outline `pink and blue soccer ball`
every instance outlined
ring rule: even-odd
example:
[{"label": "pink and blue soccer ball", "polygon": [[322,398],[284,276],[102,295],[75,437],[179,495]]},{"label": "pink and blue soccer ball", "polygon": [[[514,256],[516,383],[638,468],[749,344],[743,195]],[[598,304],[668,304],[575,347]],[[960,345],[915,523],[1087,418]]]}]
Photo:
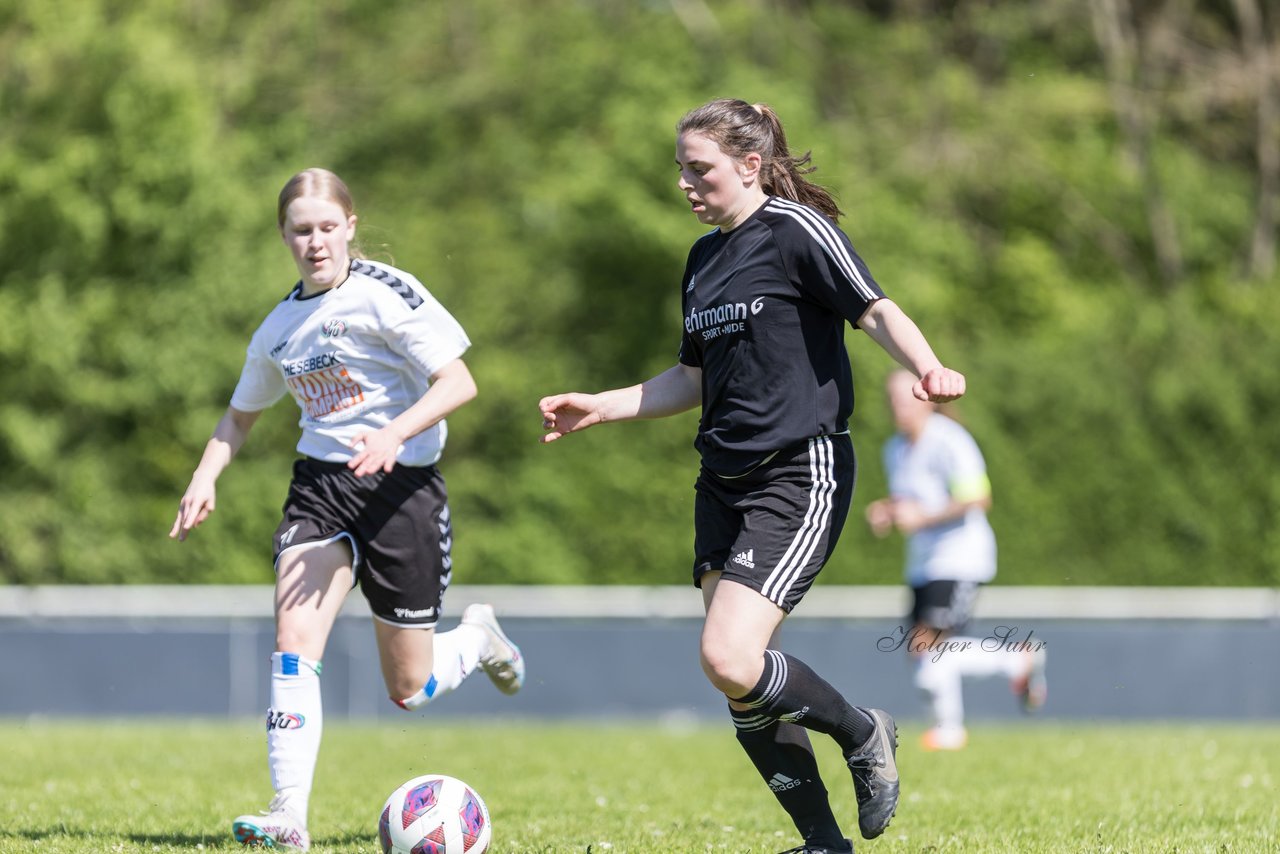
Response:
[{"label": "pink and blue soccer ball", "polygon": [[492,830],[488,807],[472,787],[453,777],[437,774],[428,774],[411,779],[396,789],[387,799],[379,819],[379,838],[383,854],[485,854],[491,842]]}]

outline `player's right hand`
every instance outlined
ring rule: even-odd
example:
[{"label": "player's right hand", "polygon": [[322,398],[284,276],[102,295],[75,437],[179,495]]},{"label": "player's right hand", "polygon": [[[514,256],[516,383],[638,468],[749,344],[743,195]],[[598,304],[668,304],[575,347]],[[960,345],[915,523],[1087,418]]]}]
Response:
[{"label": "player's right hand", "polygon": [[193,481],[180,501],[178,511],[169,536],[180,541],[184,541],[192,529],[198,526],[214,511],[216,503],[216,494],[212,484],[206,486]]},{"label": "player's right hand", "polygon": [[542,398],[539,403],[543,428],[546,432],[540,439],[541,443],[550,443],[570,433],[580,431],[599,423],[603,420],[599,411],[597,396],[579,393],[567,393]]}]

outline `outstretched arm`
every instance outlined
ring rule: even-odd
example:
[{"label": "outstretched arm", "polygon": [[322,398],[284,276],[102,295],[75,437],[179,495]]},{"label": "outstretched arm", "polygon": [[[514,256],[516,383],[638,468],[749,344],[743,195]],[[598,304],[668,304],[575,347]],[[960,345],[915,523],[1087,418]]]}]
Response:
[{"label": "outstretched arm", "polygon": [[213,512],[216,502],[215,482],[238,451],[261,412],[248,412],[229,407],[217,425],[208,443],[189,485],[180,502],[178,513],[169,535],[181,541]]},{"label": "outstretched arm", "polygon": [[935,402],[945,402],[961,397],[965,392],[965,379],[963,375],[942,365],[918,327],[891,299],[879,299],[870,305],[857,324],[897,362],[920,378],[913,386],[913,394],[917,399]]},{"label": "outstretched arm", "polygon": [[693,408],[701,403],[701,369],[679,364],[639,385],[592,394],[574,393],[559,394],[543,398],[539,404],[546,433],[540,440],[548,444],[565,435],[607,422],[666,417]]}]

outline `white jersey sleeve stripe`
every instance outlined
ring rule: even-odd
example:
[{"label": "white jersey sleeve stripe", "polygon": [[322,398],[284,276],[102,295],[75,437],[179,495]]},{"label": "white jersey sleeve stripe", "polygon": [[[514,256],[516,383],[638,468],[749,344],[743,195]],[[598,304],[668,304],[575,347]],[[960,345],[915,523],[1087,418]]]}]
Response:
[{"label": "white jersey sleeve stripe", "polygon": [[768,210],[789,216],[799,222],[844,273],[846,278],[859,294],[869,302],[877,300],[879,296],[867,285],[856,263],[841,240],[834,225],[820,214],[805,205],[779,198],[772,198],[767,205]]},{"label": "white jersey sleeve stripe", "polygon": [[775,197],[770,200],[769,209],[775,212],[784,213],[800,222],[845,273],[850,282],[860,294],[869,299],[875,299],[876,296],[867,285],[860,271],[843,243],[835,226],[823,215],[806,205],[786,199]]},{"label": "white jersey sleeve stripe", "polygon": [[353,259],[351,263],[351,271],[362,274],[387,285],[408,304],[411,309],[415,309],[422,305],[424,300],[411,286],[385,269],[358,259]]}]

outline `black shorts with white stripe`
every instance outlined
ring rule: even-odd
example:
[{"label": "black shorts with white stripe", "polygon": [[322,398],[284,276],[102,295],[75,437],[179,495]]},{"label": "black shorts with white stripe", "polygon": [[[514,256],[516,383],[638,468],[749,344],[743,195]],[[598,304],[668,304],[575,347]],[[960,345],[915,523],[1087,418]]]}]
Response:
[{"label": "black shorts with white stripe", "polygon": [[912,604],[908,619],[912,625],[922,625],[932,629],[949,632],[955,634],[965,630],[972,617],[977,596],[981,586],[980,582],[952,580],[933,580],[912,588]]},{"label": "black shorts with white stripe", "polygon": [[283,515],[274,537],[274,561],[290,550],[344,539],[352,547],[354,572],[375,618],[383,622],[404,627],[429,628],[436,624],[451,576],[451,523],[444,478],[435,466],[420,467],[396,465],[390,473],[379,471],[357,478],[346,464],[304,458],[296,461]]},{"label": "black shorts with white stripe", "polygon": [[741,476],[727,479],[703,468],[696,483],[694,585],[700,587],[704,573],[723,570],[723,577],[753,588],[788,613],[799,603],[835,548],[850,507],[856,474],[856,461],[849,435],[818,436],[780,451],[767,462]]}]

